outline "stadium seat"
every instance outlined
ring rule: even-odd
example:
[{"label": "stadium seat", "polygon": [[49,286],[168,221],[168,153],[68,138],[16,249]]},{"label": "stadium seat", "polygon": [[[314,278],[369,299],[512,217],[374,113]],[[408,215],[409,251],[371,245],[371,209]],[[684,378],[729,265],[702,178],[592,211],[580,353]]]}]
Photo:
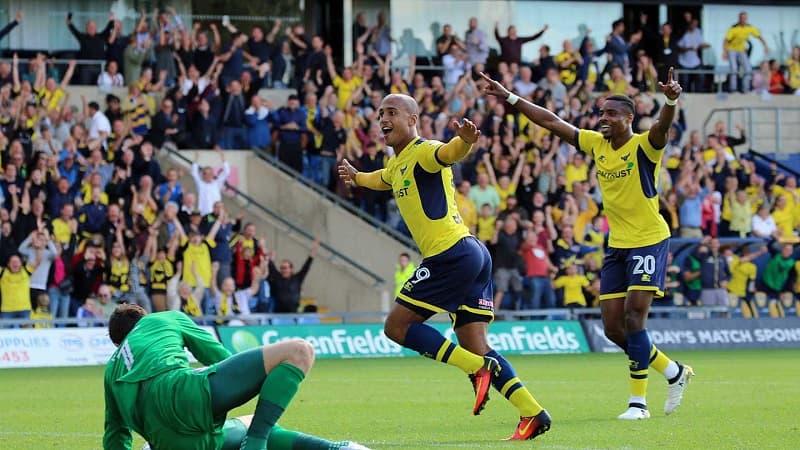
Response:
[{"label": "stadium seat", "polygon": [[769,300],[765,292],[756,292],[754,296],[755,309],[753,310],[758,314],[753,317],[770,317]]}]

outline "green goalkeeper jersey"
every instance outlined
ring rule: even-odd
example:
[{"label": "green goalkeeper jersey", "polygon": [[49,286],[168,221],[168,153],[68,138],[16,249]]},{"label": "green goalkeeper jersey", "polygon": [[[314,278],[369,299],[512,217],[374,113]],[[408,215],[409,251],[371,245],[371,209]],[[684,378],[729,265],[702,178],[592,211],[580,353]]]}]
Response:
[{"label": "green goalkeeper jersey", "polygon": [[[104,444],[116,443],[117,445],[104,445],[105,448],[131,448],[132,430],[142,433],[145,418],[141,417],[138,404],[140,383],[167,372],[191,369],[185,350],[186,347],[202,364],[209,365],[217,363],[230,356],[229,352],[206,331],[199,327],[183,313],[178,311],[168,311],[145,315],[136,325],[112,356],[106,366],[104,381],[106,407]],[[147,399],[151,401],[160,399]]]}]

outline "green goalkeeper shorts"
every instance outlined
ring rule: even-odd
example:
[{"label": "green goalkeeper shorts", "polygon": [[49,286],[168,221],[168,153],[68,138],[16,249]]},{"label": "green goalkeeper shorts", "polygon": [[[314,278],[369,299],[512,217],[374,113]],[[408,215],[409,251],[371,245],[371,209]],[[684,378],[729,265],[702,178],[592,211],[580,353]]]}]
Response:
[{"label": "green goalkeeper shorts", "polygon": [[216,371],[216,364],[202,369],[188,368],[166,372],[142,383],[142,391],[139,404],[144,427],[144,435],[154,450],[198,450],[202,449],[215,450],[223,448],[225,440],[223,429],[225,422],[225,416],[215,418],[213,414],[208,376]]}]

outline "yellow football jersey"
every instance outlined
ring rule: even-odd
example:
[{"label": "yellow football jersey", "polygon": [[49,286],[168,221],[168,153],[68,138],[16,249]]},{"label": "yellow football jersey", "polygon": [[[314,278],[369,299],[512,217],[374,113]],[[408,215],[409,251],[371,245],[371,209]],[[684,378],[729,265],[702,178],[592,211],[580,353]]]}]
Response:
[{"label": "yellow football jersey", "polygon": [[609,142],[598,132],[587,130],[580,130],[577,139],[578,149],[592,156],[596,164],[598,179],[603,198],[604,211],[609,221],[609,246],[616,248],[637,248],[652,245],[669,238],[671,234],[668,225],[659,213],[659,201],[657,189],[663,149],[654,149],[648,138],[649,132],[634,134],[628,142],[618,149],[614,150]]},{"label": "yellow football jersey", "polygon": [[424,257],[430,257],[443,252],[451,247],[461,239],[471,234],[461,218],[455,199],[455,190],[451,168],[438,159],[437,152],[443,142],[416,137],[400,152],[389,159],[385,168],[381,170],[381,176],[385,183],[391,186],[401,215]]},{"label": "yellow football jersey", "polygon": [[746,49],[747,42],[750,36],[758,37],[762,36],[757,28],[749,24],[741,25],[737,23],[729,29],[725,37],[728,49],[734,51],[744,52]]},{"label": "yellow football jersey", "polygon": [[757,273],[757,268],[754,263],[748,261],[744,262],[741,262],[738,256],[735,255],[730,265],[731,277],[727,287],[728,292],[735,295],[740,298],[746,297],[748,285],[751,280],[755,280]]}]

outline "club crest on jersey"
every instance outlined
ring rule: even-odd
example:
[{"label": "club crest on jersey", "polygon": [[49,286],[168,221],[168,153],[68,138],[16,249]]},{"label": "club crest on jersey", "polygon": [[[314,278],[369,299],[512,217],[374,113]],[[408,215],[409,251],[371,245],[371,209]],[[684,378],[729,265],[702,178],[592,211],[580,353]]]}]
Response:
[{"label": "club crest on jersey", "polygon": [[407,169],[407,166],[404,166],[399,169],[402,176],[403,175],[404,175]]},{"label": "club crest on jersey", "polygon": [[627,162],[630,156],[630,153],[626,154],[622,156],[621,157],[622,160]]}]

